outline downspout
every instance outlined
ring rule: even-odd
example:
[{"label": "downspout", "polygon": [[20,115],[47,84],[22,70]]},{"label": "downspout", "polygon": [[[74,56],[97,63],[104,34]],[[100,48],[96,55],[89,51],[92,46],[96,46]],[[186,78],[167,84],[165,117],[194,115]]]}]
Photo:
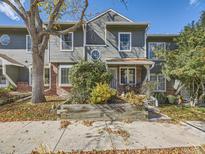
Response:
[{"label": "downspout", "polygon": [[83,25],[83,34],[84,32],[83,39],[83,59],[86,61],[87,60],[86,55],[86,31],[87,27],[86,29],[87,25],[86,23],[84,24]]}]

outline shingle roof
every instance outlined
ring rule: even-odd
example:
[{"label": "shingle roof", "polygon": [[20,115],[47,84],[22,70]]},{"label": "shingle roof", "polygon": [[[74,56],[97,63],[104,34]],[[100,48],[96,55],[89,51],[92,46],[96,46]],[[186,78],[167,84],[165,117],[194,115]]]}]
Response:
[{"label": "shingle roof", "polygon": [[12,58],[4,54],[0,54],[0,58],[1,58],[9,62],[10,64],[19,66],[23,67],[24,65],[18,62]]},{"label": "shingle roof", "polygon": [[153,61],[149,60],[148,60],[145,58],[109,58],[111,59],[107,59],[106,62],[108,64],[131,64],[131,65],[133,64],[144,65],[142,64],[147,65],[153,65],[154,63]]}]

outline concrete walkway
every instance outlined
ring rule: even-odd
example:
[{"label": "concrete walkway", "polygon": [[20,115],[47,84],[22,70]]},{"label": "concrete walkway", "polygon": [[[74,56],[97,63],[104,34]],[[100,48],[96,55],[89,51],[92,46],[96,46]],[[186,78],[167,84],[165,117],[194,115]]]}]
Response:
[{"label": "concrete walkway", "polygon": [[[131,123],[103,121],[100,121],[93,123],[93,126],[88,127],[82,124],[82,122],[74,122],[65,129],[60,129],[60,121],[46,121],[44,122],[14,122],[0,123],[0,154],[8,153],[12,153],[20,154],[29,153],[41,144],[47,145],[50,149],[55,151],[60,150],[68,151],[75,150],[103,150],[116,148],[119,149],[128,149],[151,148],[165,148],[169,147],[192,146],[198,146],[205,143],[205,133],[195,128],[185,124],[177,125],[165,123],[147,122],[142,122],[138,121]],[[122,130],[128,133],[124,133],[124,137],[108,131],[105,131],[105,128],[110,128],[114,131],[115,130]]]}]

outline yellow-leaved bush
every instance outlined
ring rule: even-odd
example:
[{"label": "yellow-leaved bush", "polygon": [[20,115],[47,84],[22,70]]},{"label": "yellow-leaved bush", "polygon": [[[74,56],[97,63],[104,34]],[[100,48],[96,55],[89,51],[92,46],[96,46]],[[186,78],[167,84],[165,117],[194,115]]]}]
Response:
[{"label": "yellow-leaved bush", "polygon": [[91,92],[90,98],[90,102],[94,104],[96,104],[107,103],[107,102],[111,97],[116,96],[117,93],[115,89],[110,88],[108,84],[106,83],[97,83],[96,87],[93,88]]}]

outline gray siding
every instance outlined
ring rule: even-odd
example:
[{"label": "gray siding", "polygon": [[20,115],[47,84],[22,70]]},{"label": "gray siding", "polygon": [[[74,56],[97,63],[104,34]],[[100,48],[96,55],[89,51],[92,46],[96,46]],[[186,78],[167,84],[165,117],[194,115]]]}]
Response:
[{"label": "gray siding", "polygon": [[[126,20],[128,19],[123,18],[117,14],[114,14],[116,13],[110,11],[102,16],[88,23],[86,36],[88,45],[86,47],[86,55],[88,60],[92,60],[90,54],[93,49],[98,49],[101,53],[101,61],[105,61],[106,58],[122,58],[137,57],[141,58],[144,57],[145,53],[145,29],[143,28],[137,28],[129,27],[125,28],[121,27],[110,28],[105,29],[106,27],[106,22],[130,22]],[[120,32],[131,32],[132,34],[132,45],[131,52],[119,52],[118,49],[118,33]]]},{"label": "gray siding", "polygon": [[111,11],[110,11],[105,14],[88,23],[86,28],[86,44],[100,45],[104,45],[105,43],[105,34],[106,22],[130,22],[127,19],[123,18],[117,14]]},{"label": "gray siding", "polygon": [[6,72],[7,74],[12,80],[13,81],[16,83],[19,82],[29,82],[29,69],[26,67],[20,67],[11,65],[7,65],[6,68]]},{"label": "gray siding", "polygon": [[73,51],[60,51],[60,36],[51,36],[50,39],[50,62],[54,62],[58,63],[62,62],[63,63],[71,63],[76,62],[83,59],[84,55],[83,38],[83,30],[81,29],[79,29],[73,33],[74,41],[74,45]]},{"label": "gray siding", "polygon": [[[0,52],[1,54],[5,54],[10,57],[23,64],[28,67],[29,66],[32,64],[32,54],[26,52],[26,35],[28,35],[27,31],[24,29],[25,30],[19,29],[1,29],[0,32],[0,36],[4,34],[8,34],[9,35],[11,40],[10,39],[10,44],[7,46],[2,46],[0,43]],[[45,55],[45,64],[48,64],[49,62],[49,50],[46,50]]]}]

